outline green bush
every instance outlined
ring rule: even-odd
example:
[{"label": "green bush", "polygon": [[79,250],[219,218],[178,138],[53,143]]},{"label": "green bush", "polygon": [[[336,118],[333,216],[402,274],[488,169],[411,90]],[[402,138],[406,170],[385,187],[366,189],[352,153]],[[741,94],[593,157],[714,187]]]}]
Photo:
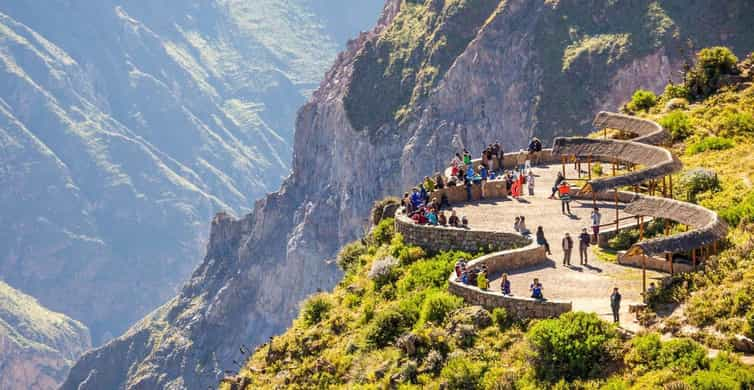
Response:
[{"label": "green bush", "polygon": [[689,90],[685,85],[681,84],[673,84],[671,83],[666,86],[663,93],[663,97],[667,100],[676,99],[678,98],[687,99],[689,98]]},{"label": "green bush", "polygon": [[685,139],[690,136],[693,132],[690,119],[688,115],[681,111],[674,111],[661,118],[658,123],[671,133],[672,139],[675,141],[680,141]]},{"label": "green bush", "polygon": [[709,364],[706,349],[698,343],[690,339],[684,338],[679,339],[673,339],[663,343],[657,358],[657,367],[662,367],[673,368],[687,374],[699,370],[707,368]]},{"label": "green bush", "polygon": [[360,242],[356,241],[348,244],[343,247],[339,253],[336,259],[337,264],[343,271],[347,271],[352,269],[360,263],[360,256],[366,253],[367,247]]},{"label": "green bush", "polygon": [[738,58],[733,54],[731,50],[725,47],[712,47],[703,49],[697,53],[697,62],[692,70],[687,73],[685,84],[689,91],[690,96],[701,99],[711,95],[717,91],[720,86],[720,82],[721,76],[737,73],[736,63],[738,62]]},{"label": "green bush", "polygon": [[737,390],[742,388],[739,385],[734,379],[720,373],[703,370],[695,372],[684,381],[687,383],[695,390]]},{"label": "green bush", "polygon": [[592,171],[595,176],[602,176],[604,173],[602,165],[599,163],[594,163],[592,166]]},{"label": "green bush", "polygon": [[484,367],[481,363],[475,362],[465,357],[459,356],[450,359],[441,372],[441,377],[447,384],[447,389],[452,390],[467,390],[480,389],[481,382],[484,372]]},{"label": "green bush", "polygon": [[732,206],[726,208],[718,211],[718,214],[729,224],[737,227],[740,223],[749,222],[754,218],[754,192],[748,194]]},{"label": "green bush", "polygon": [[426,324],[428,321],[436,324],[442,324],[448,313],[460,307],[463,301],[462,299],[444,291],[438,291],[428,294],[422,306],[420,317],[420,324]]},{"label": "green bush", "polygon": [[510,326],[512,321],[511,317],[505,308],[500,307],[493,309],[491,314],[493,321],[498,328],[502,331],[506,330]]},{"label": "green bush", "polygon": [[642,110],[647,111],[651,108],[655,106],[657,102],[657,96],[651,91],[640,89],[635,91],[630,101],[627,106],[631,111],[635,111]]},{"label": "green bush", "polygon": [[754,133],[754,116],[748,112],[736,112],[729,110],[724,110],[715,121],[716,127],[718,127],[718,133],[723,136],[731,137],[738,136],[747,136]]},{"label": "green bush", "polygon": [[369,279],[374,281],[375,285],[375,290],[379,290],[384,286],[392,283],[399,279],[400,273],[398,269],[398,260],[390,256],[388,256],[381,259],[375,260],[372,264],[371,268],[367,276]]},{"label": "green bush", "polygon": [[623,229],[618,232],[614,237],[608,240],[608,247],[614,250],[626,250],[628,249],[639,240],[639,231],[636,229]]},{"label": "green bush", "polygon": [[614,326],[602,320],[594,313],[574,312],[569,312],[556,319],[543,320],[533,325],[527,333],[526,337],[534,354],[532,355],[533,365],[538,378],[552,382],[561,379],[570,380],[593,377],[602,372],[604,364],[612,360],[615,346],[618,340]]},{"label": "green bush", "polygon": [[327,315],[332,306],[328,298],[325,294],[317,294],[306,301],[303,310],[303,319],[305,324],[310,326],[321,322]]},{"label": "green bush", "polygon": [[367,345],[374,348],[383,348],[387,346],[400,336],[408,327],[407,320],[397,308],[388,308],[377,313],[371,323],[367,328],[365,337]]},{"label": "green bush", "polygon": [[711,137],[707,137],[689,145],[686,150],[686,154],[692,155],[704,152],[710,150],[716,150],[716,151],[729,149],[734,147],[735,145],[734,141],[728,138],[718,137],[713,136]]},{"label": "green bush", "polygon": [[750,337],[754,337],[754,310],[749,310],[751,311],[747,312],[745,317],[747,326],[747,336]]},{"label": "green bush", "polygon": [[720,188],[719,180],[716,172],[709,169],[699,168],[695,168],[685,172],[681,178],[679,185],[687,195],[687,199],[692,202],[695,202],[698,194],[709,191],[718,191]]},{"label": "green bush", "polygon": [[462,259],[467,260],[471,258],[470,254],[458,251],[443,252],[431,258],[420,260],[412,264],[405,270],[404,275],[397,283],[397,287],[400,294],[411,294],[419,290],[434,288],[446,288],[449,274],[453,271],[455,263],[458,259]]},{"label": "green bush", "polygon": [[625,363],[630,367],[640,372],[648,371],[657,368],[656,363],[659,356],[662,345],[659,335],[655,333],[649,333],[647,334],[634,337],[630,343],[630,349],[624,358]]},{"label": "green bush", "polygon": [[394,218],[385,218],[380,221],[378,225],[374,227],[372,234],[372,240],[378,245],[389,244],[395,233],[394,222]]}]

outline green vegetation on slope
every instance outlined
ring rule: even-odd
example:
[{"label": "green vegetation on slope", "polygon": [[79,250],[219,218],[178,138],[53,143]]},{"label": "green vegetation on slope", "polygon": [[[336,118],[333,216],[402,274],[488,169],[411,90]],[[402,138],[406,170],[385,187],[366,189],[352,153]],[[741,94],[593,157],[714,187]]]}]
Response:
[{"label": "green vegetation on slope", "polygon": [[502,389],[537,389],[551,387],[563,389],[643,389],[671,383],[693,385],[700,383],[730,384],[737,388],[754,385],[754,371],[742,366],[734,355],[724,353],[713,359],[708,358],[705,348],[688,338],[662,343],[656,334],[648,334],[628,342],[621,338],[613,325],[600,320],[596,315],[579,312],[569,313],[557,319],[528,322],[513,319],[501,307],[491,312],[477,306],[470,306],[446,292],[448,277],[456,260],[472,258],[469,253],[449,252],[430,254],[404,243],[401,235],[393,232],[393,219],[385,219],[364,240],[344,247],[339,257],[339,264],[347,264],[345,278],[332,292],[314,295],[302,305],[302,313],[287,332],[258,348],[238,375],[223,382],[222,388],[243,384],[245,389],[281,387],[297,389],[320,388],[367,389],[393,388]]},{"label": "green vegetation on slope", "polygon": [[500,0],[450,0],[440,1],[404,0],[400,11],[391,24],[374,44],[367,45],[355,60],[353,79],[344,101],[347,114],[354,129],[372,132],[384,124],[403,120],[415,105],[439,82],[456,58],[466,47],[493,12]]}]

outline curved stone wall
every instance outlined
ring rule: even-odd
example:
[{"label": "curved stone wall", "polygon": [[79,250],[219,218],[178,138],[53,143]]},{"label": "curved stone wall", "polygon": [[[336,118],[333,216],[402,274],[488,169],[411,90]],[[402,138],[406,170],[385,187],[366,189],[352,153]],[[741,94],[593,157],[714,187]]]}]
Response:
[{"label": "curved stone wall", "polygon": [[661,144],[670,138],[670,133],[654,121],[627,115],[602,111],[597,114],[593,122],[595,130],[614,129],[635,135],[632,141],[635,142],[651,144]]},{"label": "curved stone wall", "polygon": [[402,214],[395,216],[395,230],[403,235],[405,242],[419,246],[429,251],[458,250],[474,253],[481,250],[490,251],[499,251],[524,247],[530,244],[531,240],[514,233],[497,232],[415,224],[413,220]]},{"label": "curved stone wall", "polygon": [[[509,313],[519,318],[551,318],[572,310],[572,303],[551,300],[541,301],[526,297],[506,296],[497,291],[482,290],[474,286],[465,285],[456,280],[456,273],[451,273],[449,280],[449,291],[454,294],[463,297],[466,302],[492,309],[503,306]],[[493,274],[518,270],[536,266],[545,263],[547,259],[544,248],[535,244],[531,244],[526,247],[493,253],[474,259],[466,266],[471,268],[486,265],[489,273]]]}]

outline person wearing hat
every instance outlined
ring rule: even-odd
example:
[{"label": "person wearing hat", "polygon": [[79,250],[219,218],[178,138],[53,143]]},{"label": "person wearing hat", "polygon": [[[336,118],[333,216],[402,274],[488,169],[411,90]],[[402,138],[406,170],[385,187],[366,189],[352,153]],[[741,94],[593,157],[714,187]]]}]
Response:
[{"label": "person wearing hat", "polygon": [[573,246],[573,241],[569,233],[565,233],[565,235],[563,239],[562,240],[562,247],[564,252],[563,263],[564,266],[570,266],[571,250],[572,252]]},{"label": "person wearing hat", "polygon": [[588,261],[587,253],[589,246],[591,242],[591,238],[588,233],[586,228],[583,228],[581,233],[579,236],[579,246],[580,260],[580,264],[587,265]]}]

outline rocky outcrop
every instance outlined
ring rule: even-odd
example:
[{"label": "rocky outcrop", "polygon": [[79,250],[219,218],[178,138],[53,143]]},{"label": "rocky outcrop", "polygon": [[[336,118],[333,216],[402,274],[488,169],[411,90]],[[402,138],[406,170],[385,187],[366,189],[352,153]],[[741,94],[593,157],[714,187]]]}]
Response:
[{"label": "rocky outcrop", "polygon": [[41,306],[31,297],[17,291],[0,280],[0,389],[54,389],[64,380],[70,367],[81,353],[92,346],[88,330],[84,325],[61,314],[53,312]]},{"label": "rocky outcrop", "polygon": [[[521,147],[533,133],[548,139],[555,135],[583,132],[608,92],[607,84],[620,70],[660,50],[674,63],[680,57],[671,45],[704,36],[705,42],[738,43],[736,33],[722,39],[686,24],[676,37],[671,29],[647,31],[628,16],[650,14],[651,19],[664,13],[653,8],[656,2],[632,2],[628,10],[615,3],[570,1],[553,2],[516,0],[501,2],[480,22],[467,25],[453,16],[462,11],[441,1],[413,2],[389,0],[376,28],[349,43],[308,103],[300,109],[296,125],[293,172],[279,191],[258,202],[252,213],[238,220],[222,215],[215,221],[205,260],[178,296],[105,347],[85,355],[72,370],[64,388],[202,388],[228,371],[235,371],[241,344],[258,345],[286,327],[297,311],[299,301],[316,290],[331,288],[341,275],[331,260],[341,244],[361,236],[374,200],[393,195],[414,184],[424,173],[442,170],[455,148],[466,146],[478,153],[481,144],[501,140],[508,149]],[[354,130],[344,100],[349,95],[349,104],[380,105],[385,97],[378,84],[360,83],[360,94],[349,94],[357,76],[379,81],[380,73],[368,74],[369,69],[385,69],[369,62],[392,58],[379,50],[400,50],[389,41],[403,36],[400,25],[391,23],[406,8],[431,26],[429,34],[460,30],[462,37],[471,36],[459,51],[432,50],[436,41],[429,37],[412,37],[429,44],[420,51],[444,58],[395,57],[396,65],[426,64],[422,76],[431,73],[438,77],[411,78],[428,82],[387,103],[399,109],[385,121],[363,120],[366,125]],[[728,15],[728,4],[705,2],[686,12],[696,15],[700,8],[709,7],[713,15]],[[630,37],[618,37],[618,47],[603,35],[622,33],[637,33],[634,46]],[[750,31],[750,25],[730,20],[731,31]],[[745,2],[732,2],[729,7],[745,7]],[[409,105],[400,109],[406,98]]]},{"label": "rocky outcrop", "polygon": [[[183,0],[166,3],[107,0],[91,2],[44,2],[16,1],[0,3],[0,256],[0,275],[11,285],[38,298],[44,305],[87,323],[97,345],[119,333],[174,295],[200,262],[207,237],[205,224],[215,212],[248,213],[256,199],[276,189],[289,173],[296,108],[305,102],[348,36],[374,23],[380,0],[368,2],[301,0],[289,1]],[[349,13],[349,25],[331,18]],[[326,23],[339,24],[334,30]]]}]

